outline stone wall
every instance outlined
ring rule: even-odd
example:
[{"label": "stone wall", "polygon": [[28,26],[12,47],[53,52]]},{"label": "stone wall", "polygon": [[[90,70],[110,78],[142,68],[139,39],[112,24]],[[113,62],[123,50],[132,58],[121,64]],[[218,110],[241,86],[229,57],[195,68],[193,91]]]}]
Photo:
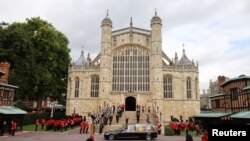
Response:
[{"label": "stone wall", "polygon": [[184,121],[190,117],[194,116],[196,114],[200,113],[200,101],[198,100],[164,100],[163,104],[164,108],[163,109],[162,116],[163,122],[167,122],[171,121],[171,116],[175,117],[179,119],[181,115]]}]

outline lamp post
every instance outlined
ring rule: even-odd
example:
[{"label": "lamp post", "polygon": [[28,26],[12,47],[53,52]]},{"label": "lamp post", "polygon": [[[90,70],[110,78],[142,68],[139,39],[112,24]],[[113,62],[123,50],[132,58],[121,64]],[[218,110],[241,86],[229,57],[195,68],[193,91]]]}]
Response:
[{"label": "lamp post", "polygon": [[54,107],[57,102],[58,101],[53,101],[51,104],[51,116],[49,117],[53,118],[54,111]]}]

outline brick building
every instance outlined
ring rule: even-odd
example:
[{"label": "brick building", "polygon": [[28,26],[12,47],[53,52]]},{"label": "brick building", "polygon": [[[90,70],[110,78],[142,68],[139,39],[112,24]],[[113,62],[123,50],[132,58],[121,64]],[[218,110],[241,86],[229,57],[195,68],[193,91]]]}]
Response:
[{"label": "brick building", "polygon": [[8,80],[9,74],[10,64],[6,62],[1,62],[0,65],[0,106],[8,106],[12,105],[14,98],[15,90],[19,87],[17,86],[13,86],[15,85],[8,84]]},{"label": "brick building", "polygon": [[239,112],[243,111],[250,110],[250,76],[240,75],[240,76],[235,78],[229,79],[226,81],[220,84],[220,93],[216,95],[210,97],[211,101],[212,111],[217,112]]},{"label": "brick building", "polygon": [[218,93],[211,96],[210,95],[211,105],[211,112],[198,114],[193,117],[197,120],[202,120],[206,122],[204,123],[211,124],[226,124],[230,125],[235,124],[250,124],[250,76],[242,75],[238,77],[229,79],[225,81],[224,77],[219,77],[223,79],[219,79],[220,85]]}]

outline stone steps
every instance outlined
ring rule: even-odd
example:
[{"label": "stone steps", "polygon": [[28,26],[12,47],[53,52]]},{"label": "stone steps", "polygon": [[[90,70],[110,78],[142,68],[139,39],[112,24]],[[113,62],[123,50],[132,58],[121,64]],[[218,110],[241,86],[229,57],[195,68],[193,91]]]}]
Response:
[{"label": "stone steps", "polygon": [[[136,112],[134,111],[126,111],[124,112],[123,113],[121,118],[120,118],[118,123],[117,124],[115,116],[114,114],[111,126],[109,125],[104,126],[103,132],[108,131],[109,131],[121,128],[121,127],[125,126],[126,122],[126,114],[129,118],[129,122],[128,122],[129,124],[133,123],[137,123],[136,116]],[[140,118],[140,122],[138,123],[147,123],[147,115],[148,113],[146,112],[142,113],[141,112]],[[152,113],[149,113],[149,114],[150,121],[153,125],[154,123],[155,125]],[[95,133],[99,133],[99,125],[95,125]]]}]

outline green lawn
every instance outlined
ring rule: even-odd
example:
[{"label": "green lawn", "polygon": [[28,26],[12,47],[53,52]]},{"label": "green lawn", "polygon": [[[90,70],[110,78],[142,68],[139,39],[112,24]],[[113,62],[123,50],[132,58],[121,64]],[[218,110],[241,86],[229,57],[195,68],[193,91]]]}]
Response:
[{"label": "green lawn", "polygon": [[[24,125],[23,127],[23,131],[35,131],[35,124],[32,124],[28,125]],[[41,125],[39,125],[37,129],[37,131],[51,132],[54,132],[54,130],[47,130],[49,131],[46,130],[46,126],[45,125],[43,130],[41,129]],[[69,126],[67,129],[67,131],[72,130]],[[80,126],[76,126],[74,127],[73,128],[73,129],[78,127]],[[63,133],[65,130],[66,129],[63,129]],[[59,132],[61,131],[56,131]]]},{"label": "green lawn", "polygon": [[[192,137],[196,137],[197,136],[196,131],[190,131],[188,132],[190,136],[191,134]],[[186,131],[184,130],[182,130],[180,135],[182,136],[186,136]],[[198,136],[199,136],[199,135],[198,134]]]}]

